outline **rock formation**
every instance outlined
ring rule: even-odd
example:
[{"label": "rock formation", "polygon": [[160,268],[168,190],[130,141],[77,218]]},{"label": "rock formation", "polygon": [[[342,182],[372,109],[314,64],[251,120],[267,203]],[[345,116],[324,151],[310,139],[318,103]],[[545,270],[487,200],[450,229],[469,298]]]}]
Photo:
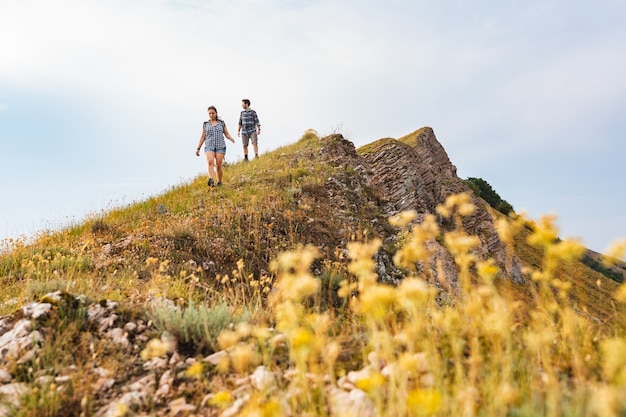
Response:
[{"label": "rock formation", "polygon": [[[432,128],[425,127],[401,139],[382,139],[358,150],[340,135],[332,135],[324,139],[328,145],[320,151],[320,156],[336,166],[352,167],[359,174],[357,178],[351,177],[350,183],[343,186],[343,192],[333,190],[333,198],[343,195],[345,199],[355,201],[354,193],[358,191],[360,200],[357,204],[377,204],[386,218],[406,210],[414,210],[418,213],[417,222],[421,221],[427,213],[436,214],[436,207],[444,202],[448,196],[464,192],[470,195],[476,211],[464,220],[463,227],[468,234],[478,236],[481,242],[475,253],[478,259],[494,258],[502,272],[501,276],[519,282],[523,281],[520,263],[500,239],[495,229],[494,220],[487,207],[487,203],[475,196],[469,187],[456,175],[456,167],[451,163],[445,150],[436,138]],[[443,278],[448,282],[456,282],[457,274],[452,257],[440,243],[432,241],[429,248],[434,254],[431,267],[432,271],[443,271],[444,277],[434,277],[437,283]],[[385,263],[378,268],[391,272],[395,267],[389,262],[389,257],[377,261]],[[440,225],[445,231],[451,229],[441,218]],[[380,231],[387,240],[392,238],[382,227]],[[377,201],[366,193],[366,188],[377,197]],[[394,274],[389,274],[386,278],[394,282]]]}]

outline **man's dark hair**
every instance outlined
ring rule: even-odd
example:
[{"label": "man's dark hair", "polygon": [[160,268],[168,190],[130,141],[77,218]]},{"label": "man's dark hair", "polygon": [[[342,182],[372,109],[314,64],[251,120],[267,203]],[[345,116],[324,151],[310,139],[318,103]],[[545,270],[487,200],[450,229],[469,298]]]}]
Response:
[{"label": "man's dark hair", "polygon": [[251,105],[249,104],[251,104],[249,99],[243,99],[242,102],[249,106]]}]

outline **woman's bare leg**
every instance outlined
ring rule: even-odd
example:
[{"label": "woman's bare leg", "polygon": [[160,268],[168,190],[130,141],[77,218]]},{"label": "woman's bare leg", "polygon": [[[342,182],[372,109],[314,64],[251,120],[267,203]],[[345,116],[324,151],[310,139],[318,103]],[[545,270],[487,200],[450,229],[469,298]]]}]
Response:
[{"label": "woman's bare leg", "polygon": [[215,156],[216,160],[217,180],[217,181],[221,183],[222,181],[222,163],[225,155],[222,153],[216,153]]},{"label": "woman's bare leg", "polygon": [[208,174],[210,180],[214,177],[214,163],[216,155],[214,152],[207,152],[205,153],[208,165]]}]

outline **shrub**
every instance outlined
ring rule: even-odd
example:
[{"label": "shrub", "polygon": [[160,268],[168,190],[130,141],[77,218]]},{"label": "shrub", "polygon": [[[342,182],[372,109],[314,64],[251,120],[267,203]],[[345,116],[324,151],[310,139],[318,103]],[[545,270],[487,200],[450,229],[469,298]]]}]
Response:
[{"label": "shrub", "polygon": [[486,201],[493,208],[506,215],[514,211],[513,206],[505,200],[503,200],[497,192],[484,179],[480,178],[469,177],[464,181],[472,190],[476,195]]},{"label": "shrub", "polygon": [[164,302],[160,302],[153,306],[152,311],[148,312],[148,316],[153,322],[155,327],[161,332],[168,332],[175,336],[182,350],[205,353],[210,353],[217,350],[217,337],[221,331],[233,324],[249,320],[250,314],[246,312],[234,314],[224,302],[211,307],[196,305],[192,302],[186,307],[171,304]]}]

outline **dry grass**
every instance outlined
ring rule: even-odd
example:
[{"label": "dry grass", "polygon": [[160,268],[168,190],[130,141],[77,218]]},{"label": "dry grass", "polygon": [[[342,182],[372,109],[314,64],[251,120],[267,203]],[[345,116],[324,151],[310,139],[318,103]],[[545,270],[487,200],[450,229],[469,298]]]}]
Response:
[{"label": "dry grass", "polygon": [[[383,241],[362,221],[346,227],[343,220],[329,216],[330,202],[314,198],[329,176],[345,174],[343,168],[330,166],[313,157],[321,146],[321,139],[309,132],[298,143],[261,156],[258,160],[224,167],[224,188],[207,189],[204,176],[149,200],[105,213],[69,229],[39,237],[34,243],[9,242],[10,251],[0,257],[0,313],[10,313],[17,307],[58,289],[92,299],[121,301],[128,316],[151,317],[165,330],[186,338],[190,353],[228,349],[228,358],[216,367],[192,366],[184,373],[187,400],[198,405],[208,392],[214,394],[208,406],[215,413],[232,405],[236,394],[236,380],[261,365],[284,376],[277,383],[254,394],[239,413],[247,416],[334,415],[330,391],[351,371],[360,371],[353,385],[364,393],[377,416],[605,416],[626,414],[626,340],[624,336],[626,289],[579,263],[580,247],[557,240],[553,220],[499,219],[500,236],[526,262],[529,285],[494,279],[498,271],[491,261],[478,262],[470,253],[477,240],[460,230],[441,232],[433,221],[413,225],[411,212],[396,217],[388,227],[403,235],[393,261],[407,273],[398,287],[380,284],[373,259]],[[13,368],[23,382],[34,383],[33,372],[74,367],[79,370],[88,368],[94,355],[106,358],[109,369],[125,369],[124,358],[108,351],[109,347],[80,330],[80,309],[57,316],[40,362]],[[414,265],[428,261],[427,240],[443,241],[460,269],[457,290],[441,295],[418,274]],[[92,414],[90,384],[76,384],[60,397],[39,391],[26,398],[20,415],[61,415],[63,409]],[[441,216],[465,212],[469,199],[461,195],[450,198],[438,211]],[[203,324],[222,305],[225,309],[211,327]],[[362,211],[354,215],[376,216],[370,212]],[[158,305],[159,300],[168,300],[167,308]]]}]

